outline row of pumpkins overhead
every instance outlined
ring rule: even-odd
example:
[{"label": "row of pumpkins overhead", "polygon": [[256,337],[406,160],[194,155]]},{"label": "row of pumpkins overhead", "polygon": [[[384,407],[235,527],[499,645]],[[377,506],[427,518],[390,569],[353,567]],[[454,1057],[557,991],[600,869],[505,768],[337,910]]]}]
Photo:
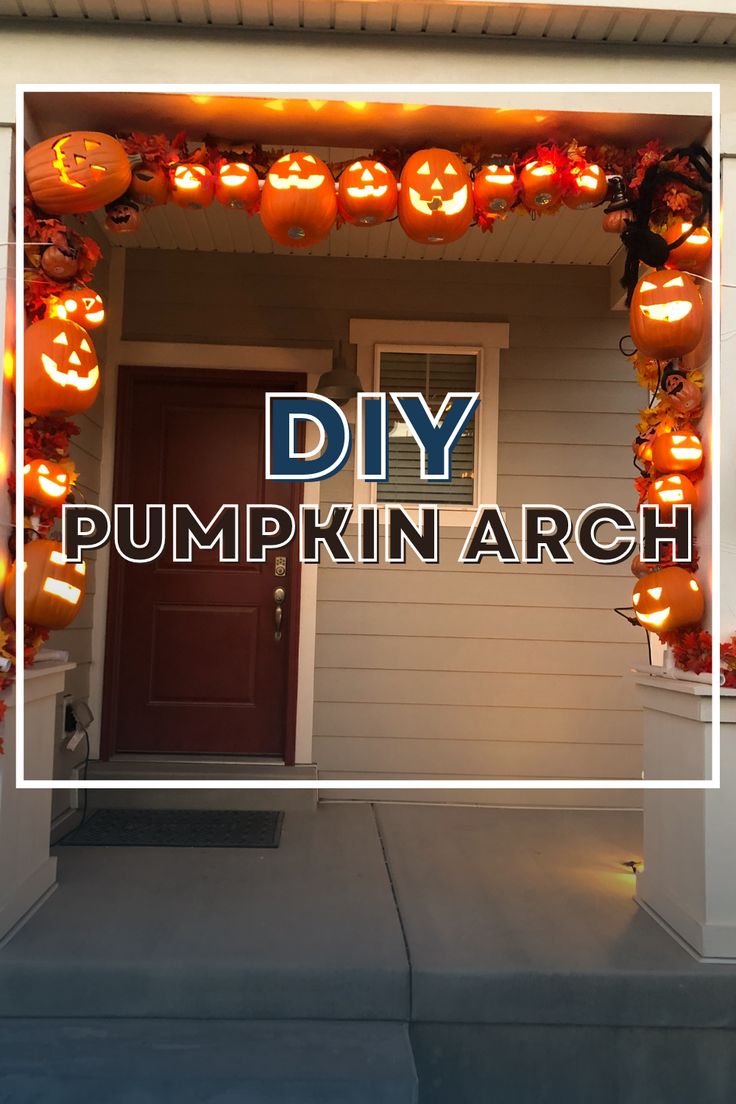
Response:
[{"label": "row of pumpkins overhead", "polygon": [[471,174],[458,153],[436,147],[413,152],[402,169],[399,181],[385,164],[372,158],[359,159],[344,168],[336,182],[329,167],[312,153],[300,151],[286,154],[275,161],[263,180],[247,161],[222,161],[215,170],[190,160],[165,166],[129,157],[121,143],[103,132],[70,132],[45,140],[28,150],[25,159],[26,182],[38,208],[53,215],[78,214],[107,207],[107,227],[114,232],[136,230],[140,222],[139,209],[173,202],[184,208],[205,208],[214,201],[252,213],[258,210],[265,229],[273,239],[287,246],[308,247],[323,239],[338,219],[356,226],[372,227],[393,218],[396,212],[407,237],[425,244],[444,244],[459,239],[478,216],[487,220],[504,216],[519,205],[531,212],[555,211],[562,205],[575,209],[602,205],[610,189],[603,167],[582,161],[565,172],[552,162],[532,159],[520,165],[500,162],[484,165]]}]

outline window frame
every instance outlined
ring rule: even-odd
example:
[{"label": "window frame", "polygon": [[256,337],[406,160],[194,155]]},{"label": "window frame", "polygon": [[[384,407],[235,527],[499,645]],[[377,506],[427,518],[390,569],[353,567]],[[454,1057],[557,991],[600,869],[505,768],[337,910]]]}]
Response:
[{"label": "window frame", "polygon": [[[480,403],[475,415],[475,452],[477,477],[474,481],[473,504],[440,504],[440,526],[447,528],[469,528],[480,504],[494,504],[497,498],[500,349],[508,347],[509,326],[505,323],[453,322],[352,319],[350,325],[350,341],[357,346],[357,368],[363,392],[377,392],[380,388],[380,359],[383,352],[470,354],[476,356],[476,389],[480,395]],[[378,502],[376,483],[365,483],[357,479],[357,463],[354,469],[354,504],[359,505],[392,505]],[[345,410],[349,421],[355,422],[356,403],[352,401]],[[421,503],[396,501],[411,513],[421,507]]]}]

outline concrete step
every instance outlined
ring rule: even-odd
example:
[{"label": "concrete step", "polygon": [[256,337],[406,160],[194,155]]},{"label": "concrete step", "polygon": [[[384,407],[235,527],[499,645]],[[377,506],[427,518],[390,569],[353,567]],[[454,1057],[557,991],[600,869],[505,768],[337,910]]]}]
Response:
[{"label": "concrete step", "polygon": [[[109,783],[139,779],[151,782],[216,782],[230,785],[191,789],[187,788],[94,789],[88,790],[88,808],[204,809],[229,810],[280,809],[287,811],[315,811],[317,802],[317,789],[284,787],[279,785],[287,780],[305,783],[317,782],[316,765],[285,766],[271,761],[257,762],[243,759],[169,756],[118,756],[106,762],[93,761],[89,764],[87,776],[90,781],[105,781]],[[244,782],[259,783],[256,788],[245,788]]]},{"label": "concrete step", "polygon": [[416,1104],[417,1079],[406,1025],[400,1023],[305,1021],[215,1021],[44,1019],[0,1021],[3,1044],[0,1054],[0,1103],[10,1104],[79,1104],[79,1100],[97,1100],[112,1104],[262,1104]]}]

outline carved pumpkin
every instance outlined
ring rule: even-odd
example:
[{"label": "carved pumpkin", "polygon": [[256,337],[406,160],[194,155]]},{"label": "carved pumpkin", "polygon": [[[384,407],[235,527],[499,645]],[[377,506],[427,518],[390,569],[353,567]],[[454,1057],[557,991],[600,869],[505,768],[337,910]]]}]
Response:
[{"label": "carved pumpkin", "polygon": [[145,207],[157,206],[167,204],[169,197],[169,177],[163,166],[145,162],[133,169],[129,191],[131,198],[139,205]]},{"label": "carved pumpkin", "polygon": [[258,175],[250,164],[243,162],[227,162],[220,166],[215,183],[215,194],[218,201],[225,206],[245,210],[250,212],[257,208],[260,198],[260,187]]},{"label": "carved pumpkin", "polygon": [[58,318],[47,318],[29,325],[25,333],[25,382],[24,407],[31,412],[38,415],[78,413],[87,409],[93,404],[99,391],[100,375],[97,357],[91,338],[82,327],[73,322]]},{"label": "carved pumpkin", "polygon": [[697,470],[701,465],[703,458],[703,447],[700,438],[691,427],[684,427],[679,431],[657,433],[652,444],[652,459],[655,469],[659,472],[685,472]]},{"label": "carved pumpkin", "polygon": [[528,210],[552,209],[560,205],[562,194],[562,181],[559,171],[551,162],[532,160],[523,166],[520,175],[520,181],[522,201]]},{"label": "carved pumpkin", "polygon": [[60,505],[66,499],[75,480],[76,474],[70,461],[65,464],[42,458],[26,460],[23,471],[23,491],[24,497],[48,507]]},{"label": "carved pumpkin", "polygon": [[396,180],[388,168],[377,160],[360,160],[347,167],[340,176],[338,191],[338,207],[343,220],[355,226],[367,226],[376,225],[384,222],[393,215],[397,205],[398,191]]},{"label": "carved pumpkin", "polygon": [[704,326],[704,309],[700,294],[694,282],[684,273],[666,269],[649,272],[639,280],[634,291],[630,308],[630,329],[632,338],[639,351],[661,360],[679,357],[694,349],[702,337]]},{"label": "carved pumpkin", "polygon": [[460,156],[447,150],[435,148],[417,151],[409,157],[401,174],[401,187],[398,204],[399,219],[405,232],[412,240],[427,244],[443,244],[457,240],[466,232],[473,218],[472,182]]},{"label": "carved pumpkin", "polygon": [[309,247],[327,236],[334,222],[337,211],[337,203],[334,180],[327,165],[310,153],[296,152],[282,156],[274,163],[265,180],[261,196],[260,214],[263,226],[271,237],[282,245],[303,248]]},{"label": "carved pumpkin", "polygon": [[49,245],[42,250],[40,263],[43,270],[52,280],[62,283],[73,279],[79,268],[79,260],[77,251],[72,248]]},{"label": "carved pumpkin", "polygon": [[[670,251],[665,267],[673,269],[683,269],[699,273],[706,269],[711,256],[712,248],[712,241],[710,232],[706,225],[702,225],[693,229],[683,243]],[[691,228],[693,224],[686,222],[677,222],[669,227],[664,234],[665,240],[669,243],[674,242]]]},{"label": "carved pumpkin", "polygon": [[678,566],[671,566],[644,575],[635,586],[632,600],[635,614],[640,624],[648,630],[661,633],[698,624],[704,615],[704,599],[702,589],[692,573]]},{"label": "carved pumpkin", "polygon": [[656,436],[656,429],[652,427],[642,434],[637,435],[632,444],[632,449],[637,460],[643,465],[648,466],[652,464],[653,460],[652,450],[654,437]]},{"label": "carved pumpkin", "polygon": [[105,228],[115,234],[133,233],[139,231],[141,224],[141,217],[138,205],[131,200],[126,199],[110,205],[106,208]]},{"label": "carved pumpkin", "polygon": [[508,212],[515,203],[517,192],[516,173],[512,164],[490,164],[483,167],[475,173],[473,184],[474,201],[476,209],[481,213],[493,215],[502,215]]},{"label": "carved pumpkin", "polygon": [[25,155],[25,174],[33,200],[43,211],[53,214],[64,214],[88,212],[104,206],[125,193],[131,180],[131,170],[129,160],[122,145],[108,134],[92,131],[73,131],[50,138],[32,147]]},{"label": "carved pumpkin", "polygon": [[173,167],[171,178],[171,197],[178,206],[185,208],[201,209],[210,205],[213,201],[215,190],[215,177],[205,165],[182,162]]},{"label": "carved pumpkin", "polygon": [[650,504],[659,506],[661,519],[665,522],[672,521],[673,507],[677,505],[688,505],[694,510],[697,505],[698,498],[697,489],[685,474],[668,474],[654,480],[649,488],[647,495],[647,500]]},{"label": "carved pumpkin", "polygon": [[[63,553],[61,543],[53,540],[39,539],[24,545],[25,578],[24,585],[24,621],[31,625],[52,630],[65,628],[73,621],[80,609],[85,595],[86,567],[84,563],[70,564]],[[17,560],[8,573],[4,594],[6,610],[12,619],[16,620],[15,584]]]},{"label": "carved pumpkin", "polygon": [[67,291],[59,296],[53,297],[49,302],[47,312],[48,317],[56,317],[76,322],[86,329],[94,329],[99,327],[105,322],[105,311],[103,301],[99,293],[87,287]]},{"label": "carved pumpkin", "polygon": [[570,174],[572,186],[572,190],[563,195],[563,203],[570,208],[575,209],[591,208],[599,205],[605,200],[608,193],[608,183],[605,172],[600,166],[593,164],[584,164],[572,169]]}]

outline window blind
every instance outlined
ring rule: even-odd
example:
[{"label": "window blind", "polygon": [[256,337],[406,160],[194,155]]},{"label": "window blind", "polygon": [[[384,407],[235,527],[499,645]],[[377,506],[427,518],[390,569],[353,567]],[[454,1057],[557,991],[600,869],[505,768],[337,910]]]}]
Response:
[{"label": "window blind", "polygon": [[[416,503],[430,503],[473,506],[476,459],[476,431],[474,415],[455,444],[452,457],[452,479],[446,482],[420,480],[420,451],[393,402],[389,398],[389,480],[377,484],[378,502]],[[477,358],[476,354],[397,351],[380,354],[380,391],[420,391],[434,416],[438,413],[447,392],[477,391]]]}]

